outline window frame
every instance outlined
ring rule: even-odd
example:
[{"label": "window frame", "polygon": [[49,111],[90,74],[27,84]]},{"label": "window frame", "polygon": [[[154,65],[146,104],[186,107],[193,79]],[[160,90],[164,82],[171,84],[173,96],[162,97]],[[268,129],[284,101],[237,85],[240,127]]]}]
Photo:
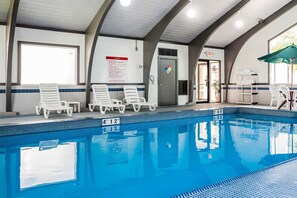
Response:
[{"label": "window frame", "polygon": [[[23,86],[30,85],[39,85],[37,84],[22,84],[21,81],[21,73],[22,65],[21,60],[22,56],[21,51],[22,44],[34,45],[41,46],[50,46],[66,48],[75,48],[77,52],[76,55],[75,77],[75,83],[66,85],[84,85],[84,83],[80,83],[80,46],[76,45],[72,45],[60,44],[52,43],[34,42],[22,41],[18,41],[18,49],[17,68],[17,82],[12,84],[15,85],[19,85]],[[60,84],[63,85],[65,84]]]},{"label": "window frame", "polygon": [[[275,73],[275,64],[273,63],[267,63],[268,65],[268,80],[269,84],[272,84],[272,80],[273,81],[273,85],[277,85],[284,84],[284,83],[275,83],[276,80],[275,79],[276,78]],[[270,42],[274,39],[278,37],[295,26],[297,26],[297,23],[294,23],[294,24],[282,31],[273,37],[268,40],[268,54],[273,52],[270,52],[271,46]],[[274,73],[273,77],[274,79],[271,79],[271,72],[273,66]],[[289,75],[290,77],[289,71],[290,73],[291,72],[289,68],[287,69],[289,70],[288,73],[288,77]],[[293,83],[293,85],[297,85],[297,83]],[[290,84],[290,82],[286,82],[288,83],[285,83],[286,84]],[[289,81],[289,77],[288,78]]]}]

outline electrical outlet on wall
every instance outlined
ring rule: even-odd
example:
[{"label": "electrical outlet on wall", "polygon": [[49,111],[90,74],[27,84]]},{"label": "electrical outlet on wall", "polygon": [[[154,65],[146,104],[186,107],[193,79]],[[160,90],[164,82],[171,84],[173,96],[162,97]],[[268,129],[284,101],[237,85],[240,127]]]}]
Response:
[{"label": "electrical outlet on wall", "polygon": [[143,65],[137,65],[137,69],[142,69],[143,67]]}]

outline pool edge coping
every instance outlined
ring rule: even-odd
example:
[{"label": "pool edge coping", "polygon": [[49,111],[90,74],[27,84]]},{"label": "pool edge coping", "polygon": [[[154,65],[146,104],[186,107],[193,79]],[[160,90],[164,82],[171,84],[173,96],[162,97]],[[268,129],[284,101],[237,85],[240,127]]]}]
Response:
[{"label": "pool edge coping", "polygon": [[[3,125],[0,124],[0,137],[27,134],[55,131],[65,130],[86,128],[95,127],[102,127],[102,119],[117,118],[118,116],[121,120],[121,125],[125,124],[129,124],[145,122],[161,121],[165,120],[197,117],[208,116],[220,116],[228,114],[237,113],[242,113],[255,114],[267,116],[279,116],[291,118],[297,118],[297,112],[281,110],[267,109],[258,108],[252,107],[246,107],[226,106],[224,107],[220,107],[200,109],[194,109],[178,110],[155,112],[143,112],[135,114],[126,114],[108,115],[104,114],[103,117],[92,117],[88,116],[81,118],[74,118],[55,120],[51,120],[33,121],[21,123],[10,123]],[[43,127],[41,131],[39,130],[28,131],[32,127],[36,127],[34,126]],[[218,110],[223,109],[223,114],[214,114],[214,110]],[[88,126],[84,125],[87,123],[91,124]],[[22,126],[23,131],[19,131]],[[17,118],[18,116],[12,117]]]}]

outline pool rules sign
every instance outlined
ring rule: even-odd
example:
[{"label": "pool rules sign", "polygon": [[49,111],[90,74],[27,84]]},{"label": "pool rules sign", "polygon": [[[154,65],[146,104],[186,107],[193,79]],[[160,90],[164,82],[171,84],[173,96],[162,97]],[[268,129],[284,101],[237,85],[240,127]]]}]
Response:
[{"label": "pool rules sign", "polygon": [[107,56],[106,56],[106,58],[108,65],[108,81],[111,83],[117,83],[126,82],[128,77],[127,65],[128,61],[128,57]]}]

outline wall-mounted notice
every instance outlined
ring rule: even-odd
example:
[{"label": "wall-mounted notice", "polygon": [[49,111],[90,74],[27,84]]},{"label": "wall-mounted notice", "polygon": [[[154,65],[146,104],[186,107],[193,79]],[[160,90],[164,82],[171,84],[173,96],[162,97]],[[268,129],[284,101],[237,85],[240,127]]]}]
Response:
[{"label": "wall-mounted notice", "polygon": [[110,56],[106,56],[106,58],[108,65],[109,72],[108,81],[112,83],[118,83],[125,82],[127,81],[128,73],[127,69],[128,57],[122,57]]}]

